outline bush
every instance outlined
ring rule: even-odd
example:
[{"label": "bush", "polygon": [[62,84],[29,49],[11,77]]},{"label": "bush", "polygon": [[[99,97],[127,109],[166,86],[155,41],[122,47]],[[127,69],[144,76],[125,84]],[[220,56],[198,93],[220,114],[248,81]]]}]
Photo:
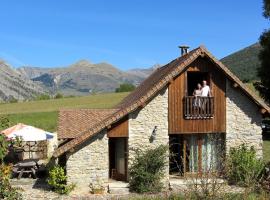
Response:
[{"label": "bush", "polygon": [[55,166],[51,169],[49,171],[49,177],[47,181],[50,186],[51,186],[54,191],[60,194],[67,194],[71,192],[75,187],[75,185],[74,184],[68,185],[66,184],[67,180],[67,176],[65,174],[64,168],[60,166],[56,165],[58,166]]},{"label": "bush", "polygon": [[22,195],[19,193],[18,193],[17,189],[12,187],[9,181],[11,175],[12,167],[11,165],[7,165],[1,164],[0,167],[0,199],[15,200],[17,200],[22,199]]},{"label": "bush", "polygon": [[0,130],[2,130],[8,128],[10,124],[10,122],[7,116],[0,116]]},{"label": "bush", "polygon": [[240,146],[235,148],[231,148],[227,159],[227,177],[229,182],[240,186],[255,186],[258,182],[262,173],[263,168],[264,170],[264,165],[263,161],[257,158],[255,149],[251,146],[250,148],[243,144]]},{"label": "bush", "polygon": [[8,102],[11,103],[17,103],[18,101],[18,99],[16,99],[13,97],[9,99]]},{"label": "bush", "polygon": [[119,88],[116,88],[115,92],[117,93],[122,92],[129,92],[134,90],[135,88],[136,87],[132,84],[126,83],[122,84],[121,83]]},{"label": "bush", "polygon": [[51,97],[47,94],[43,94],[38,96],[37,95],[36,100],[49,100],[50,98]]},{"label": "bush", "polygon": [[164,171],[166,163],[167,153],[167,146],[162,145],[154,149],[150,149],[143,152],[139,149],[135,150],[135,158],[133,163],[130,169],[130,180],[129,182],[130,186],[130,190],[138,193],[151,192],[160,192],[163,187],[163,185],[161,181],[164,176]]},{"label": "bush", "polygon": [[8,147],[10,143],[11,142],[7,141],[6,137],[4,135],[0,134],[0,164],[3,164],[4,160],[4,159],[6,156],[8,152]]},{"label": "bush", "polygon": [[54,98],[56,99],[60,99],[64,97],[63,94],[59,93],[57,93]]}]

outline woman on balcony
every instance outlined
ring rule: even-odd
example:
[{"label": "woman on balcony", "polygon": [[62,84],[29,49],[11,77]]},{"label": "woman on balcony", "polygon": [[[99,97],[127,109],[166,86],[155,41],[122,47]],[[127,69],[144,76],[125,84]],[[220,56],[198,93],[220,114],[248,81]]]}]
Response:
[{"label": "woman on balcony", "polygon": [[202,95],[202,87],[200,83],[198,83],[196,88],[195,89],[193,93],[194,98],[195,96],[193,104],[194,107],[199,107],[197,108],[201,107],[201,102],[199,97],[203,96]]}]

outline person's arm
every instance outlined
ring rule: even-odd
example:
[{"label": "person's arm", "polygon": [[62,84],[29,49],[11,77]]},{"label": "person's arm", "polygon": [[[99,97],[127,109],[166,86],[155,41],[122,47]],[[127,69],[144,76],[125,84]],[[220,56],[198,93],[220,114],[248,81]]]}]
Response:
[{"label": "person's arm", "polygon": [[196,96],[196,89],[194,89],[193,94],[193,96]]}]

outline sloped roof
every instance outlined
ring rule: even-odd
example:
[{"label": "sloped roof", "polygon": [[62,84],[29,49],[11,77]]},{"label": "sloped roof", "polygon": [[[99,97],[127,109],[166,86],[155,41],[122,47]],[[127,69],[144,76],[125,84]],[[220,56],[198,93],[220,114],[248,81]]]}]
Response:
[{"label": "sloped roof", "polygon": [[54,152],[53,156],[57,157],[75,147],[111,124],[116,122],[139,107],[147,103],[152,98],[171,81],[182,72],[190,64],[197,58],[200,56],[207,56],[215,65],[221,69],[228,78],[238,84],[239,88],[259,106],[265,109],[270,114],[270,108],[258,97],[239,80],[233,73],[218,60],[212,55],[208,52],[204,46],[201,46],[182,56],[177,58],[166,65],[156,70],[144,81],[129,95],[117,106],[118,110],[114,113],[95,125],[80,134],[75,138],[69,142],[60,147]]},{"label": "sloped roof", "polygon": [[63,109],[59,111],[58,122],[58,138],[61,139],[72,139],[76,137],[96,124],[102,121],[115,112],[118,109]]}]

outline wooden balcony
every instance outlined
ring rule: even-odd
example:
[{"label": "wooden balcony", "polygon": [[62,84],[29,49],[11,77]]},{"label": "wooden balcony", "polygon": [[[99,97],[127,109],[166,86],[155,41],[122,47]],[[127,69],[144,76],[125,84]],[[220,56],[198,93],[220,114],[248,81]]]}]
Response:
[{"label": "wooden balcony", "polygon": [[204,119],[213,118],[214,112],[214,97],[201,97],[187,96],[185,97],[184,98],[184,118],[187,119]]}]

